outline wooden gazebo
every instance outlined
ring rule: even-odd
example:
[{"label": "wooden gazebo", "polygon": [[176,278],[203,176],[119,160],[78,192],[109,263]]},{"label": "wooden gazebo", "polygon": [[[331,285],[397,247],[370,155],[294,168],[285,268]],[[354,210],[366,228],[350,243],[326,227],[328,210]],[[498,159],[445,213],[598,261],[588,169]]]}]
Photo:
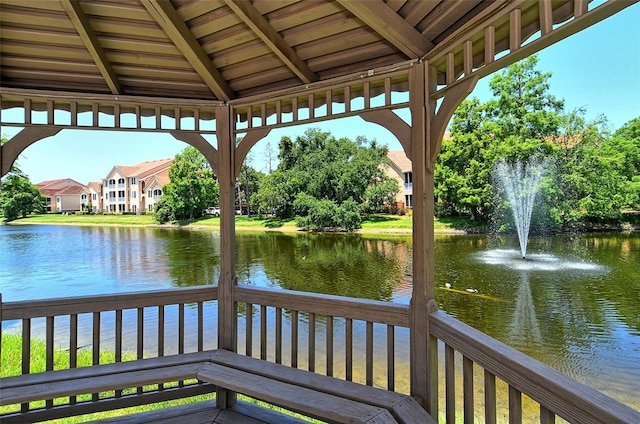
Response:
[{"label": "wooden gazebo", "polygon": [[[337,402],[335,408],[313,408],[325,394],[363,405],[380,394],[368,392],[374,379],[372,334],[373,324],[387,326],[387,391],[391,400],[375,404],[399,422],[424,422],[418,413],[407,419],[399,406],[417,404],[437,419],[440,412],[447,422],[455,422],[457,396],[454,355],[463,355],[462,388],[465,422],[472,422],[479,399],[474,399],[473,366],[484,368],[482,415],[487,423],[508,414],[510,423],[522,421],[522,393],[539,405],[539,422],[554,422],[556,415],[573,422],[640,422],[640,413],[571,380],[437,310],[434,282],[434,166],[446,125],[460,103],[480,79],[635,4],[636,0],[606,0],[594,5],[588,0],[163,0],[0,0],[0,125],[24,128],[0,149],[1,176],[5,176],[20,153],[31,144],[64,130],[82,129],[165,132],[199,149],[212,165],[220,183],[221,237],[220,279],[217,286],[140,294],[1,303],[1,321],[22,320],[23,374],[0,384],[0,403],[21,405],[0,418],[4,422],[24,422],[67,416],[217,391],[217,403],[199,411],[237,410],[236,391],[329,421],[351,422]],[[353,115],[385,127],[398,138],[413,166],[413,291],[410,306],[239,286],[235,276],[234,181],[249,150],[274,128],[329,120]],[[230,368],[275,382],[284,379],[266,363],[282,363],[283,315],[291,327],[290,370],[298,367],[298,314],[308,316],[307,374],[315,372],[315,317],[326,317],[326,376],[341,375],[345,390],[322,389],[333,384],[310,377],[311,407],[282,391],[270,397],[242,384]],[[116,362],[121,359],[123,310],[137,311],[139,326],[146,308],[158,309],[157,358],[143,359],[143,332],[139,329],[138,362],[99,366],[101,316],[115,311]],[[92,320],[95,368],[63,374],[53,370],[54,317],[68,317],[71,365],[78,347],[78,320],[88,313]],[[199,306],[198,352],[184,353],[185,329],[179,328],[177,355],[164,355],[164,306],[177,305],[180,314],[190,302]],[[409,328],[410,380],[408,398],[395,397],[394,328]],[[47,374],[29,375],[29,343],[32,319],[46,320]],[[353,321],[366,322],[366,380],[362,386],[351,382]],[[333,372],[333,325],[345,325],[345,374]],[[203,325],[217,325],[216,351],[207,351],[202,329]],[[244,350],[238,343],[238,304],[247,305],[243,322],[246,333]],[[445,387],[438,387],[438,342],[444,342]],[[266,322],[267,309],[276,317],[275,341],[267,343]],[[210,302],[217,304],[217,323],[204,323],[202,310]],[[496,406],[501,382],[507,383],[507,413]],[[260,322],[260,346],[253,346],[252,322]],[[120,389],[155,384],[155,388],[123,394]],[[410,125],[392,111],[405,108],[410,110]],[[308,378],[295,373],[287,383],[299,386]],[[255,354],[265,366],[242,362]],[[37,399],[47,400],[43,407],[28,404]],[[87,401],[75,397],[82,393],[94,393]],[[359,422],[392,422],[367,418]],[[215,135],[212,145],[203,135]],[[261,317],[252,316],[256,306]],[[437,401],[444,391],[445,403]],[[273,359],[266,351],[275,348]],[[19,113],[4,113],[16,107]]]}]

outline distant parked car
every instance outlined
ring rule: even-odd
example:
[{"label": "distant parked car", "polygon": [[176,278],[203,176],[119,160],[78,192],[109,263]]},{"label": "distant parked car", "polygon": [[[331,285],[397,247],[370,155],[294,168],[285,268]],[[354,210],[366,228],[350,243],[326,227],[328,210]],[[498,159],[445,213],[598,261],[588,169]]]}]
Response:
[{"label": "distant parked car", "polygon": [[242,210],[240,209],[236,209],[235,212],[236,215],[242,215]]},{"label": "distant parked car", "polygon": [[220,209],[216,207],[209,207],[204,211],[205,215],[207,215],[219,217],[220,215]]}]

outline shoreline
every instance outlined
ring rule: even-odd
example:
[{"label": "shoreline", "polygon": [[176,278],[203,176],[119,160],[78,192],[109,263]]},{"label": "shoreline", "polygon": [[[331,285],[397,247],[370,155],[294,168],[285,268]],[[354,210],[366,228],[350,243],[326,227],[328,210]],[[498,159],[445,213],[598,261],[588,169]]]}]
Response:
[{"label": "shoreline", "polygon": [[[186,225],[174,224],[138,224],[116,223],[88,223],[72,222],[68,223],[60,222],[31,222],[18,220],[10,222],[2,222],[0,225],[16,226],[25,225],[46,225],[69,226],[102,227],[127,227],[194,230],[197,231],[209,230],[219,231],[219,226],[190,224]],[[300,229],[294,226],[284,226],[272,228],[254,225],[255,226],[236,225],[235,232],[270,232],[310,234],[332,234],[341,235],[360,234],[373,235],[377,234],[384,235],[412,235],[413,230],[404,228],[378,229],[361,229],[351,232],[336,231],[318,232],[308,232]],[[453,235],[460,235],[475,234],[478,232],[456,229],[435,229],[434,234]]]},{"label": "shoreline", "polygon": [[[351,235],[355,234],[366,235],[386,235],[409,236],[413,234],[412,228],[399,228],[361,229],[352,232],[338,231],[312,232],[304,231],[292,225],[283,225],[279,227],[268,227],[256,225],[235,225],[235,232],[275,232],[293,234]],[[0,222],[0,225],[18,226],[23,225],[47,225],[70,226],[103,227],[128,227],[193,230],[198,231],[210,230],[219,231],[219,225],[177,224],[160,224],[112,223],[53,222],[36,222],[23,219],[10,222]],[[640,225],[608,225],[586,226],[565,231],[558,231],[539,235],[548,235],[574,233],[623,233],[640,232]],[[491,230],[479,228],[462,229],[448,228],[435,228],[434,235],[462,235],[489,234]]]}]

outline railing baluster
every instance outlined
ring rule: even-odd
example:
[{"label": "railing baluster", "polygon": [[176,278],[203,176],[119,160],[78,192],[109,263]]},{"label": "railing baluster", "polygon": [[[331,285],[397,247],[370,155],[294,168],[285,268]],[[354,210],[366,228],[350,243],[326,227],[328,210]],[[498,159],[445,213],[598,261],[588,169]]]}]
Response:
[{"label": "railing baluster", "polygon": [[333,352],[334,348],[333,335],[334,327],[333,316],[327,316],[326,319],[326,375],[333,376]]},{"label": "railing baluster", "polygon": [[[22,369],[21,371],[23,375],[30,373],[30,366],[31,348],[30,344],[31,336],[31,321],[28,317],[22,320]],[[27,412],[29,409],[29,404],[24,402],[21,406],[21,412]]]},{"label": "railing baluster", "polygon": [[[52,371],[54,363],[54,316],[46,316],[46,334],[45,338],[46,342],[46,371]],[[46,399],[46,408],[50,408],[53,407],[53,399]]]},{"label": "railing baluster", "polygon": [[204,306],[202,300],[197,303],[198,307],[197,324],[197,348],[199,352],[203,350],[203,340],[204,318]]},{"label": "railing baluster", "polygon": [[298,367],[298,311],[292,310],[291,313],[291,365],[294,369]]},{"label": "railing baluster", "polygon": [[276,310],[275,339],[275,362],[281,365],[282,361],[282,308],[278,307],[277,306]]},{"label": "railing baluster", "polygon": [[514,388],[513,386],[509,385],[509,424],[522,424],[522,396],[521,392]]},{"label": "railing baluster", "polygon": [[455,424],[456,407],[455,403],[456,399],[455,392],[455,352],[453,348],[447,344],[445,344],[444,358],[445,362],[445,391],[446,413],[446,420],[447,424]]},{"label": "railing baluster", "polygon": [[250,357],[252,356],[253,336],[253,304],[247,303],[246,306],[246,316],[245,339],[245,354]]},{"label": "railing baluster", "polygon": [[[184,303],[179,303],[178,306],[178,354],[183,354],[185,349],[185,334],[184,330],[185,324]],[[178,383],[178,387],[184,387],[184,380],[180,380]]]},{"label": "railing baluster", "polygon": [[[115,362],[122,362],[123,338],[123,313],[121,309],[115,310]],[[121,397],[122,393],[122,390],[115,390],[115,397]]]},{"label": "railing baluster", "polygon": [[[93,314],[92,343],[92,365],[99,365],[100,361],[100,316],[100,312],[94,312]],[[99,400],[99,393],[92,393],[92,399],[94,402]]]},{"label": "railing baluster", "polygon": [[496,424],[497,420],[496,401],[496,380],[495,375],[485,369],[484,373],[485,417],[485,424]]},{"label": "railing baluster", "polygon": [[464,424],[474,424],[474,400],[473,367],[473,361],[465,356],[463,356],[463,378],[464,420]]},{"label": "railing baluster", "polygon": [[316,331],[315,313],[309,313],[308,317],[309,321],[308,330],[308,370],[311,372],[315,372],[315,358],[316,342],[315,344],[316,336]]},{"label": "railing baluster", "polygon": [[387,390],[391,391],[395,391],[395,327],[392,325],[387,325]]},{"label": "railing baluster", "polygon": [[185,324],[185,312],[184,303],[180,303],[178,306],[178,353],[180,354],[184,353],[185,347],[185,334],[184,330]]},{"label": "railing baluster", "polygon": [[[77,368],[78,337],[78,314],[70,314],[69,354],[69,368]],[[70,404],[75,404],[77,399],[76,396],[71,396],[69,400]]]},{"label": "railing baluster", "polygon": [[[158,351],[157,353],[158,357],[164,356],[164,337],[165,315],[165,305],[158,305],[158,322],[157,347]],[[165,385],[161,383],[158,386],[159,390],[163,390]]]},{"label": "railing baluster", "polygon": [[[137,359],[143,359],[143,351],[144,343],[143,345],[144,333],[144,308],[140,307],[137,310]],[[140,394],[142,393],[143,389],[142,387],[137,387],[137,393]]]},{"label": "railing baluster", "polygon": [[543,406],[541,404],[540,409],[540,424],[555,424],[555,414]]},{"label": "railing baluster", "polygon": [[347,318],[345,322],[345,377],[347,381],[353,381],[353,322],[351,318]]},{"label": "railing baluster", "polygon": [[267,359],[267,348],[268,344],[267,335],[267,309],[266,305],[261,305],[260,310],[260,357],[263,361]]},{"label": "railing baluster", "polygon": [[366,385],[371,386],[373,385],[373,322],[367,320],[366,325]]}]

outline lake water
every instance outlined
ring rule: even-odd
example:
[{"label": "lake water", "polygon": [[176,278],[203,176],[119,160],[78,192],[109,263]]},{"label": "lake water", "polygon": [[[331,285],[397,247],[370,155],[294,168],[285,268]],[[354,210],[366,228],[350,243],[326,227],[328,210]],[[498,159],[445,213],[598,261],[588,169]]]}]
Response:
[{"label": "lake water", "polygon": [[[640,313],[640,234],[597,234],[532,238],[529,243],[527,261],[522,261],[515,237],[493,238],[485,236],[437,236],[436,251],[437,298],[440,308],[464,322],[589,385],[635,408],[640,408]],[[4,301],[163,289],[172,287],[216,284],[219,272],[219,233],[215,231],[150,228],[133,228],[0,225],[0,288]],[[411,293],[411,238],[407,236],[320,235],[239,232],[236,238],[238,283],[407,303]]]}]

